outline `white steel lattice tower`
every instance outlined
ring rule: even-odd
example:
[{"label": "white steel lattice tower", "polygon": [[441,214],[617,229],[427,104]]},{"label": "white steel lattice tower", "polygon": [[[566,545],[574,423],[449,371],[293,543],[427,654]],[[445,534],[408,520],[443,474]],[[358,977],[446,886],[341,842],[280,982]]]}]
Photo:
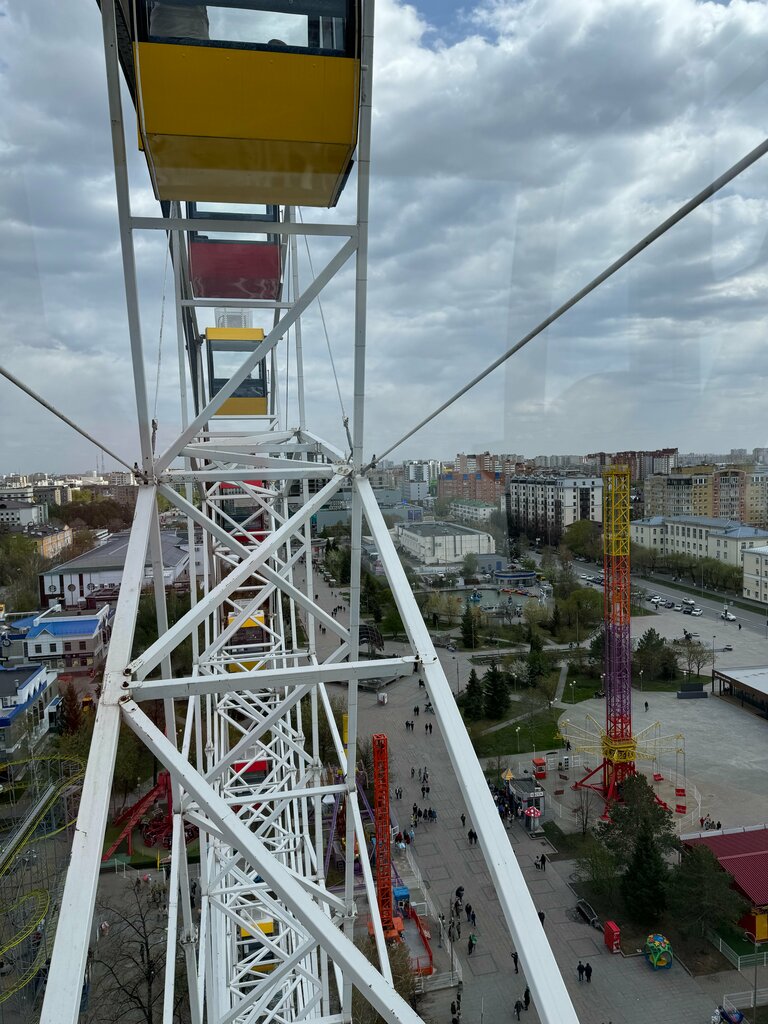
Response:
[{"label": "white steel lattice tower", "polygon": [[[193,1024],[309,1020],[349,1022],[353,986],[389,1021],[416,1023],[420,1017],[394,992],[369,858],[359,857],[382,973],[355,948],[355,848],[367,848],[356,787],[357,684],[371,677],[422,674],[505,916],[543,1022],[574,1023],[577,1019],[370,485],[363,441],[373,25],[373,3],[347,0],[296,2],[292,9],[305,34],[277,38],[268,16],[286,13],[285,3],[230,2],[266,18],[266,32],[250,45],[218,39],[227,24],[212,5],[101,0],[124,276],[138,414],[140,488],[98,712],[42,1019],[47,1024],[75,1024],[80,1006],[119,727],[125,721],[170,773],[174,800],[163,1021],[171,1022],[180,950]],[[313,433],[306,424],[301,316],[342,267],[354,258],[354,392],[348,451],[342,452]],[[180,427],[172,444],[158,454],[147,399],[134,248],[137,232],[167,232],[174,275],[181,396]],[[351,491],[350,623],[345,627],[314,600],[311,520],[342,488]],[[408,636],[408,654],[372,662],[360,657],[361,532],[365,517]],[[191,607],[176,623],[168,624],[158,499],[169,502],[187,518]],[[141,140],[163,217],[137,217],[130,207],[120,83],[121,67],[137,110]],[[323,800],[344,805],[346,862],[341,892],[325,887]],[[134,628],[147,559],[151,566],[159,639],[134,657]],[[334,206],[355,158],[355,220],[300,221],[295,206]],[[296,413],[288,423],[277,396],[277,347],[294,343]],[[312,281],[300,288],[297,243],[299,234],[337,246]],[[200,915],[191,905],[185,829],[199,828],[201,871]],[[240,235],[263,246],[249,272],[225,278]],[[347,743],[342,740],[325,685],[332,680],[346,686]],[[321,755],[321,726],[328,731],[339,770],[327,771]],[[157,727],[141,705],[162,700],[166,732]],[[185,643],[192,651],[192,671],[173,672],[173,664]],[[338,643],[328,655],[319,656],[320,628]],[[256,105],[244,82],[279,99]],[[218,319],[216,328],[203,329],[197,319],[207,311]]]}]

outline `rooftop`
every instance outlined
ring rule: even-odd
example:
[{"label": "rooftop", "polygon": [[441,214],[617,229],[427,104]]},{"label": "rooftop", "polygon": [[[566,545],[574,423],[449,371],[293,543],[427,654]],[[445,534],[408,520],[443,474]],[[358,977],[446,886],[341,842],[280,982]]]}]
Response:
[{"label": "rooftop", "polygon": [[439,522],[428,522],[424,523],[411,523],[403,524],[402,529],[412,533],[428,536],[451,536],[459,534],[469,534],[473,535],[480,534],[488,536],[480,531],[469,528],[458,524]]},{"label": "rooftop", "polygon": [[705,845],[712,851],[722,868],[732,876],[737,886],[754,905],[760,907],[768,905],[768,826],[758,826],[752,828],[730,832],[706,833],[697,837],[685,838],[684,843],[688,846],[696,846]]},{"label": "rooftop", "polygon": [[716,675],[741,685],[751,688],[764,695],[768,696],[768,666],[755,666],[755,667],[716,669]]},{"label": "rooftop", "polygon": [[[48,575],[124,568],[129,538],[129,532],[123,532],[115,535],[104,544],[70,560],[49,569],[43,575]],[[163,564],[167,567],[174,566],[188,558],[188,549],[179,545],[177,534],[173,531],[161,531]],[[151,565],[148,555],[145,565],[149,569]]]},{"label": "rooftop", "polygon": [[27,639],[35,639],[43,634],[47,634],[54,637],[91,636],[95,635],[100,627],[100,620],[95,617],[81,617],[74,619],[64,619],[46,618],[37,625],[32,627],[27,634]]},{"label": "rooftop", "polygon": [[34,665],[22,665],[11,668],[0,667],[0,697],[6,697],[15,696],[20,688],[25,685],[28,681],[44,670],[40,666]]}]

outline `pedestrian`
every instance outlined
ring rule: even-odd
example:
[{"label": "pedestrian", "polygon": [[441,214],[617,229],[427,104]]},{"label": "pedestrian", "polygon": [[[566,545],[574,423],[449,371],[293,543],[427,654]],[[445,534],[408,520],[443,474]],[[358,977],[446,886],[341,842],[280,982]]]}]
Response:
[{"label": "pedestrian", "polygon": [[429,733],[431,736],[433,729],[432,723],[429,723]]},{"label": "pedestrian", "polygon": [[449,924],[448,933],[448,937],[451,942],[453,942],[455,938],[455,930],[453,918],[452,916]]},{"label": "pedestrian", "polygon": [[645,701],[644,704],[645,712],[647,713],[649,709],[649,705],[648,701]]},{"label": "pedestrian", "polygon": [[426,795],[428,796],[430,793],[430,787],[428,783],[426,786]]},{"label": "pedestrian", "polygon": [[472,909],[471,916],[471,923],[473,927],[476,926],[476,912]]},{"label": "pedestrian", "polygon": [[429,732],[429,724],[427,723],[425,723],[425,734],[428,734]]},{"label": "pedestrian", "polygon": [[580,959],[577,966],[577,970],[579,982],[583,982],[585,973],[585,966]]},{"label": "pedestrian", "polygon": [[464,890],[465,891],[464,887],[460,885],[455,892],[455,897],[458,899],[463,901]]},{"label": "pedestrian", "polygon": [[542,911],[538,911],[538,916],[543,927],[545,919],[545,913]]},{"label": "pedestrian", "polygon": [[521,1011],[524,1009],[522,1001],[518,998],[514,1005],[514,1011],[516,1015],[518,1022],[521,1018]]},{"label": "pedestrian", "polygon": [[591,984],[592,971],[592,967],[588,961],[584,966],[584,974],[587,982]]},{"label": "pedestrian", "polygon": [[526,1011],[529,1009],[531,998],[530,990],[528,986],[526,987],[523,998],[524,1003],[524,1007]]},{"label": "pedestrian", "polygon": [[473,832],[471,828],[467,833],[469,844],[472,845],[473,837]]},{"label": "pedestrian", "polygon": [[513,950],[512,955],[514,965],[515,969],[515,974],[519,974],[519,956],[517,952]]},{"label": "pedestrian", "polygon": [[472,955],[477,944],[477,938],[475,934],[471,933],[468,939],[468,955]]},{"label": "pedestrian", "polygon": [[742,628],[742,624],[740,623],[738,623],[738,629],[740,632]]},{"label": "pedestrian", "polygon": [[461,919],[457,918],[456,924],[457,934],[457,938],[461,939]]},{"label": "pedestrian", "polygon": [[451,1004],[450,1011],[452,1016],[455,1016],[457,1012],[457,1005],[454,999]]},{"label": "pedestrian", "polygon": [[462,828],[464,828],[466,824],[466,816],[463,812],[460,816],[460,817]]},{"label": "pedestrian", "polygon": [[415,768],[413,767],[411,767],[411,778],[413,779],[415,775]]},{"label": "pedestrian", "polygon": [[426,794],[426,787],[422,782],[421,790],[422,794],[422,798],[424,799]]},{"label": "pedestrian", "polygon": [[418,778],[420,782],[422,779],[422,770],[423,769],[419,768],[418,773]]},{"label": "pedestrian", "polygon": [[540,859],[540,867],[542,871],[546,871],[546,867],[547,859],[545,853],[542,852]]},{"label": "pedestrian", "polygon": [[467,921],[469,924],[471,914],[472,912],[472,905],[469,903],[467,903],[465,908]]}]

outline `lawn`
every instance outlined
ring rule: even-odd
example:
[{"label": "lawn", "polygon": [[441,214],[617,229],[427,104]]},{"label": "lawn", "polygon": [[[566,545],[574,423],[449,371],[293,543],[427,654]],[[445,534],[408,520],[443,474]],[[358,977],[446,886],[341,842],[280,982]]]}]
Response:
[{"label": "lawn", "polygon": [[594,835],[589,830],[585,836],[580,832],[566,833],[553,821],[543,823],[543,829],[548,839],[557,851],[549,856],[552,861],[576,859],[585,856],[587,852],[596,842]]},{"label": "lawn", "polygon": [[557,713],[544,709],[523,720],[493,732],[484,734],[484,730],[497,723],[486,720],[482,720],[468,724],[468,731],[478,757],[487,757],[513,755],[522,751],[558,749],[562,744],[557,727]]}]

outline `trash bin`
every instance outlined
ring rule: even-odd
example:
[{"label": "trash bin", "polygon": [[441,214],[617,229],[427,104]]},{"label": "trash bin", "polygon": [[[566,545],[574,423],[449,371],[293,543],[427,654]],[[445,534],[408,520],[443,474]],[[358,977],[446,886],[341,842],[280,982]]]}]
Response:
[{"label": "trash bin", "polygon": [[620,953],[620,928],[614,921],[607,921],[604,926],[604,938],[605,944],[609,951],[613,953]]}]

